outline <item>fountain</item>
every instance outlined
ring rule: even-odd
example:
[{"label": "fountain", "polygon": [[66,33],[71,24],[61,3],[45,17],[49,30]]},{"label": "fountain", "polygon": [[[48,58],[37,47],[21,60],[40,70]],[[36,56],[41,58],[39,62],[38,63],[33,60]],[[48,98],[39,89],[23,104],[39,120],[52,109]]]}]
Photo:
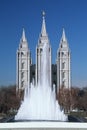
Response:
[{"label": "fountain", "polygon": [[17,114],[15,117],[15,120],[40,120],[44,121],[42,120],[48,121],[46,120],[54,121],[52,120],[57,121],[55,120],[60,121],[67,121],[68,119],[66,115],[65,116],[64,111],[61,111],[60,107],[57,100],[56,101],[55,89],[55,85],[53,85],[53,90],[50,85],[49,87],[48,75],[47,77],[48,65],[48,51],[49,47],[47,43],[44,43],[43,48],[42,54],[41,69],[42,72],[40,72],[44,75],[41,75],[41,81],[38,81],[38,85],[36,87],[32,82],[30,86],[25,88],[24,99],[22,102]]}]

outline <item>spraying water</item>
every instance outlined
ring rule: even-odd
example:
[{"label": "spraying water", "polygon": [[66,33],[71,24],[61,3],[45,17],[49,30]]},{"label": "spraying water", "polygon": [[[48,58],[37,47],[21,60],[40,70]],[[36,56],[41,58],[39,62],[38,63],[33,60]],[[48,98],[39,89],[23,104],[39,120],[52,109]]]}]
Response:
[{"label": "spraying water", "polygon": [[60,107],[57,100],[56,101],[55,89],[55,85],[53,85],[53,91],[50,85],[49,87],[48,74],[47,76],[48,68],[48,51],[49,47],[48,44],[44,44],[43,49],[42,55],[41,70],[43,75],[41,77],[41,81],[42,82],[38,81],[38,85],[36,86],[35,87],[33,83],[32,82],[30,87],[26,87],[25,89],[24,100],[23,100],[16,116],[15,115],[15,120],[52,120],[65,121],[67,120],[67,116],[64,113],[64,111],[62,111],[61,112]]}]

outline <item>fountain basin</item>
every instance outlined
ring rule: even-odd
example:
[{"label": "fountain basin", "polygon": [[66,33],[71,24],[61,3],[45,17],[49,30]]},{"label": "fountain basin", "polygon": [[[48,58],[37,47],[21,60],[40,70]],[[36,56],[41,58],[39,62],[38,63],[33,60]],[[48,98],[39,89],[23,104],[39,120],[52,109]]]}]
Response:
[{"label": "fountain basin", "polygon": [[15,121],[14,118],[16,117],[12,117],[5,119],[4,118],[1,122],[3,123],[0,123],[0,129],[3,130],[1,129],[10,130],[38,130],[36,129],[43,130],[68,130],[66,129],[71,130],[71,129],[78,130],[85,130],[87,127],[87,123],[83,123],[83,121],[78,118],[74,117],[69,115],[68,117],[68,121],[66,122],[57,121],[51,120],[52,121],[48,120],[21,120]]},{"label": "fountain basin", "polygon": [[11,122],[9,123],[14,122],[25,122],[23,123],[28,122],[45,122],[43,123],[49,122],[53,122],[51,123],[55,122],[59,123],[57,122],[84,122],[84,120],[76,117],[74,116],[68,115],[68,121],[64,121],[56,120],[15,120],[15,117],[14,116],[7,118],[1,119],[0,122],[2,123],[6,123],[7,121],[7,123]]}]

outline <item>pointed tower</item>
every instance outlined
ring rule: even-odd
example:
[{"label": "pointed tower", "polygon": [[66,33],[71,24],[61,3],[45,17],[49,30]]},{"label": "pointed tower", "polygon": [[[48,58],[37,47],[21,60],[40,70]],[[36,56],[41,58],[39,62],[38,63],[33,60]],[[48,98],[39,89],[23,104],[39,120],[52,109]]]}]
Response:
[{"label": "pointed tower", "polygon": [[21,92],[19,91],[24,90],[24,88],[29,86],[30,82],[30,65],[31,59],[30,54],[30,50],[28,49],[28,45],[27,40],[25,36],[25,32],[23,28],[23,30],[22,37],[20,41],[19,47],[17,51],[17,55],[16,53],[17,57],[17,67],[16,78],[17,92]]},{"label": "pointed tower", "polygon": [[71,61],[70,56],[70,51],[66,37],[65,32],[65,31],[63,28],[62,39],[61,37],[59,48],[57,52],[57,88],[58,86],[57,91],[58,91],[61,86],[62,86],[69,89],[71,87],[71,83],[70,70],[70,59]]},{"label": "pointed tower", "polygon": [[41,69],[41,61],[45,59],[42,59],[42,55],[43,47],[45,43],[48,44],[48,49],[49,47],[48,51],[49,49],[49,55],[48,53],[49,61],[48,68],[49,68],[47,73],[48,75],[48,79],[50,87],[51,85],[51,48],[49,40],[48,35],[46,31],[45,15],[45,14],[45,12],[43,12],[43,17],[42,26],[41,33],[39,37],[38,44],[36,48],[36,84],[37,84],[39,80],[41,84],[41,74],[42,76]]}]

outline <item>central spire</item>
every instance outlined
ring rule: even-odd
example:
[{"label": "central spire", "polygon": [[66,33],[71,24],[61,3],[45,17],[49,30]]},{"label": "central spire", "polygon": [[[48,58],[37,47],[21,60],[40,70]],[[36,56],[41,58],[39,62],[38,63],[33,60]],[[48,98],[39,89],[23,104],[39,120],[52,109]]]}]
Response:
[{"label": "central spire", "polygon": [[41,35],[43,36],[47,36],[46,29],[45,16],[45,12],[43,10],[42,14],[43,18],[42,26]]},{"label": "central spire", "polygon": [[25,32],[24,28],[23,27],[22,37],[22,41],[25,42],[26,41]]}]

